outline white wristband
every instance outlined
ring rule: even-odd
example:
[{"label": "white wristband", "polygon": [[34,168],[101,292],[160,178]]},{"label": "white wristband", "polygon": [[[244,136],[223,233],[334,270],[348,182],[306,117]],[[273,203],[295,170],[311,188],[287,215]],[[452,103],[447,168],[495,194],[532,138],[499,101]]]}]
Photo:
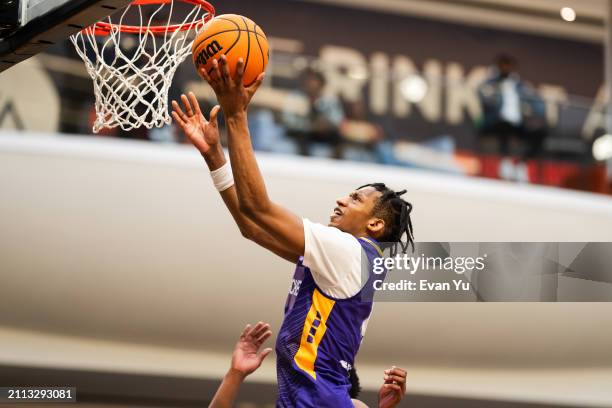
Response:
[{"label": "white wristband", "polygon": [[234,181],[230,163],[226,162],[223,166],[218,169],[213,171],[210,173],[215,187],[219,192],[223,192],[234,185]]}]

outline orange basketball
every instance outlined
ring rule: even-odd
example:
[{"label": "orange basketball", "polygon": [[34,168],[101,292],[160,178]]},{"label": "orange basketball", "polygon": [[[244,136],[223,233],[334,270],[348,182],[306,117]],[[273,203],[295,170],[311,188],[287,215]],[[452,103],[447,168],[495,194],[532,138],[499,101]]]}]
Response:
[{"label": "orange basketball", "polygon": [[225,54],[231,75],[235,75],[236,65],[240,57],[244,59],[245,71],[243,82],[245,86],[251,85],[266,68],[269,57],[269,48],[267,39],[262,29],[251,20],[243,16],[232,14],[218,16],[206,23],[194,41],[192,50],[194,63],[198,71],[202,66],[211,74],[214,59],[218,59]]}]

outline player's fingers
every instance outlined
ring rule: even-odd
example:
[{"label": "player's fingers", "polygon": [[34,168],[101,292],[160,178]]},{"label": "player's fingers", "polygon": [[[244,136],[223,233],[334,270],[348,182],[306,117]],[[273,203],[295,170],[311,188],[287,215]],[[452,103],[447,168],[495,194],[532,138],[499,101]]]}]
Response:
[{"label": "player's fingers", "polygon": [[390,369],[385,371],[386,374],[392,374],[405,377],[407,376],[407,371],[404,370],[400,368],[394,366]]},{"label": "player's fingers", "polygon": [[219,63],[221,68],[222,80],[227,83],[231,81],[231,77],[229,69],[229,66],[226,55],[222,55]]},{"label": "player's fingers", "polygon": [[217,105],[213,107],[210,113],[209,122],[214,125],[213,126],[217,127],[218,125],[217,120],[218,114],[220,110],[221,109],[219,105]]},{"label": "player's fingers", "polygon": [[236,83],[239,84],[243,82],[244,73],[245,71],[244,66],[244,62],[243,58],[239,58],[236,67]]},{"label": "player's fingers", "polygon": [[257,343],[259,344],[263,344],[267,339],[271,337],[273,333],[272,332],[271,330],[267,330],[267,331],[260,335],[257,339]]},{"label": "player's fingers", "polygon": [[395,375],[385,375],[384,380],[387,382],[394,382],[398,384],[404,383],[406,379],[404,378],[406,377]]},{"label": "player's fingers", "polygon": [[219,94],[221,89],[222,83],[220,76],[219,70],[212,67],[209,71],[209,75],[210,81],[209,83],[211,87],[215,93],[215,96]]},{"label": "player's fingers", "polygon": [[186,122],[187,121],[187,117],[180,107],[178,103],[174,99],[172,102],[173,110],[179,115],[182,120]]},{"label": "player's fingers", "polygon": [[182,102],[184,107],[185,107],[185,111],[188,117],[192,117],[194,114],[190,103],[186,95],[182,93],[181,98]]},{"label": "player's fingers", "polygon": [[219,63],[217,59],[214,59],[213,62],[212,73],[211,71],[210,77],[212,81],[211,84],[212,86],[214,82],[214,84],[217,85],[221,82],[222,78],[221,79],[221,74],[219,66]]},{"label": "player's fingers", "polygon": [[254,336],[254,332],[257,330],[258,324],[256,324],[256,325],[249,328],[248,332],[245,333],[245,339],[251,342],[253,342],[256,340],[256,336]]},{"label": "player's fingers", "polygon": [[[207,71],[205,67],[201,67],[199,70],[200,75],[204,78],[205,81],[212,85],[213,80],[212,79],[210,76],[209,72]],[[212,73],[212,70],[211,71]]]},{"label": "player's fingers", "polygon": [[407,372],[403,370],[398,368],[393,368],[385,371],[385,374],[401,376],[406,377]]},{"label": "player's fingers", "polygon": [[269,327],[265,322],[259,321],[255,326],[252,331],[252,336],[256,339],[263,333],[270,328]]},{"label": "player's fingers", "polygon": [[195,95],[191,90],[189,93],[188,91],[188,97],[191,104],[197,116],[198,115],[202,115],[201,109],[200,108],[199,103]]},{"label": "player's fingers", "polygon": [[211,68],[211,69],[207,71],[206,68],[202,67],[199,71],[200,74],[204,79],[211,87],[215,92],[216,94],[217,90],[217,84],[213,78],[211,76],[212,72],[213,74],[214,69]]},{"label": "player's fingers", "polygon": [[251,325],[249,324],[247,324],[244,329],[240,337],[241,339],[245,339],[247,337],[251,330]]},{"label": "player's fingers", "polygon": [[392,366],[391,369],[392,370],[397,370],[401,372],[406,373],[406,370],[405,370],[401,368],[396,366]]},{"label": "player's fingers", "polygon": [[384,384],[383,387],[388,390],[392,390],[400,395],[402,395],[402,389],[399,385],[393,384]]},{"label": "player's fingers", "polygon": [[253,84],[248,87],[248,91],[251,97],[254,95],[263,82],[265,78],[265,73],[261,73]]},{"label": "player's fingers", "polygon": [[260,354],[259,353],[260,363],[272,352],[272,348],[266,348]]},{"label": "player's fingers", "polygon": [[176,123],[182,128],[186,127],[185,126],[185,121],[184,123],[180,117],[177,112],[173,111],[172,114],[172,116]]}]

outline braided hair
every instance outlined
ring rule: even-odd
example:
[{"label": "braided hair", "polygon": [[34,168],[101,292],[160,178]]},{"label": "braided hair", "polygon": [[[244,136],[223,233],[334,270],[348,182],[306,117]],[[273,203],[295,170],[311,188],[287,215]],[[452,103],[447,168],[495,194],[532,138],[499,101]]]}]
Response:
[{"label": "braided hair", "polygon": [[352,399],[357,399],[361,391],[360,379],[359,378],[356,371],[355,367],[351,367],[349,371],[349,380],[351,387],[349,391],[349,394]]},{"label": "braided hair", "polygon": [[[412,223],[410,215],[413,209],[413,205],[400,197],[408,191],[404,190],[396,192],[390,189],[383,183],[371,183],[358,188],[372,187],[382,194],[375,204],[373,211],[374,215],[384,220],[385,224],[385,229],[379,241],[387,243],[399,244],[404,255],[408,250],[409,245],[414,253],[414,236]],[[396,244],[392,246],[392,256],[395,255]],[[406,240],[402,241],[403,235],[406,235]]]}]

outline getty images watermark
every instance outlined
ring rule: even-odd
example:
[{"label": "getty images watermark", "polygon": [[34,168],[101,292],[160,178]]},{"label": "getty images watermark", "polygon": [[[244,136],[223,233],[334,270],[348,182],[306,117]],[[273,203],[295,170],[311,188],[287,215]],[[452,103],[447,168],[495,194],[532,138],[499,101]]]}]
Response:
[{"label": "getty images watermark", "polygon": [[377,291],[385,290],[432,291],[469,291],[471,282],[461,279],[452,279],[452,281],[432,281],[428,279],[403,279],[398,282],[385,282],[386,272],[390,270],[403,271],[412,277],[419,271],[433,271],[442,270],[448,272],[453,272],[457,275],[462,275],[469,271],[483,271],[486,266],[487,253],[480,257],[435,257],[422,255],[417,257],[406,254],[397,254],[392,257],[379,256],[374,258],[372,264],[372,271],[374,275],[378,274],[379,278],[372,281],[373,288]]},{"label": "getty images watermark", "polygon": [[362,277],[363,289],[361,295],[366,301],[374,297],[377,301],[448,302],[496,301],[540,301],[545,302],[566,301],[612,301],[612,243],[418,243],[414,250],[403,253],[393,245],[382,243],[383,253],[369,258],[364,254],[362,258]]}]

